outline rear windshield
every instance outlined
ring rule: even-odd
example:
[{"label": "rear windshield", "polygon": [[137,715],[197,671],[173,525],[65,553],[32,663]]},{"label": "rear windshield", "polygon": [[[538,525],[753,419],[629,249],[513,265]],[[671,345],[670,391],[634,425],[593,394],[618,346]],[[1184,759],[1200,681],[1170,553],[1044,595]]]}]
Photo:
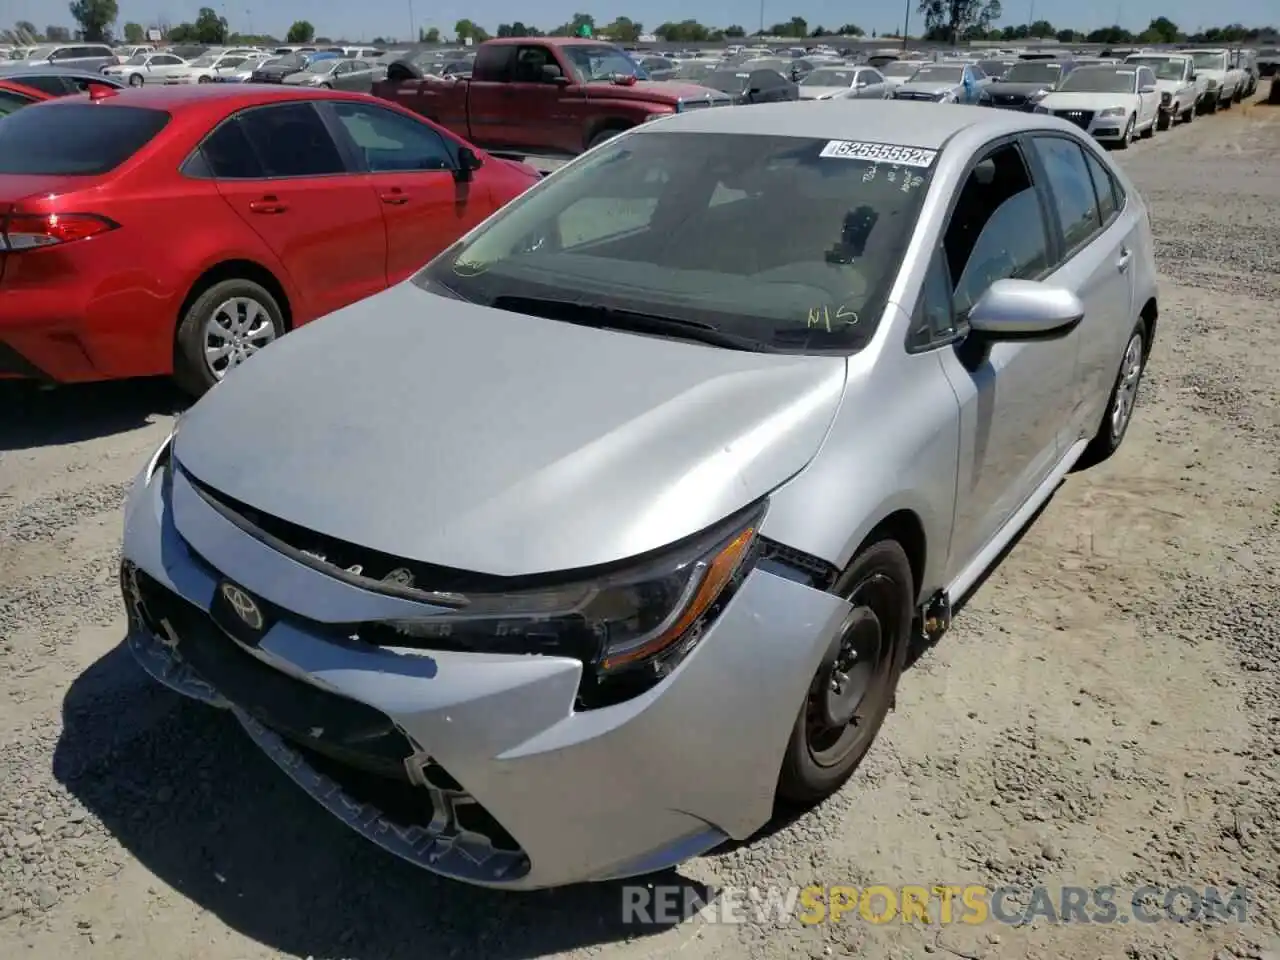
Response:
[{"label": "rear windshield", "polygon": [[61,103],[20,110],[0,121],[0,175],[101,175],[118,167],[154,138],[168,123],[170,116],[167,112],[136,107]]}]

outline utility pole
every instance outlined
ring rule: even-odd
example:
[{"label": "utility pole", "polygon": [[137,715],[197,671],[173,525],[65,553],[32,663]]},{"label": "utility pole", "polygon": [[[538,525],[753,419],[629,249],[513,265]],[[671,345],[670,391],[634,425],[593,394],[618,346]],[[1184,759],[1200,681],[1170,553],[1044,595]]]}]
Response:
[{"label": "utility pole", "polygon": [[759,29],[760,35],[764,35],[765,23],[765,5],[764,0],[760,0],[759,23]]},{"label": "utility pole", "polygon": [[902,33],[901,44],[904,51],[908,48],[908,42],[909,26],[912,0],[906,0],[905,5],[904,23]]},{"label": "utility pole", "polygon": [[418,43],[419,37],[416,26],[415,21],[413,4],[413,0],[408,0],[408,5],[410,24],[410,43]]}]

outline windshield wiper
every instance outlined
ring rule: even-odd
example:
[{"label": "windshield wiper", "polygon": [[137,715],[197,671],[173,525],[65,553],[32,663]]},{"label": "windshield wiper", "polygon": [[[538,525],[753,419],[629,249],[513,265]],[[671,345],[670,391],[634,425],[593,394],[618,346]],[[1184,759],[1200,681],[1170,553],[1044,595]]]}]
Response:
[{"label": "windshield wiper", "polygon": [[585,326],[679,338],[725,348],[751,352],[777,352],[777,348],[764,341],[723,331],[708,323],[646,312],[611,307],[589,302],[536,297],[499,296],[491,304],[494,308],[525,313],[549,319]]}]

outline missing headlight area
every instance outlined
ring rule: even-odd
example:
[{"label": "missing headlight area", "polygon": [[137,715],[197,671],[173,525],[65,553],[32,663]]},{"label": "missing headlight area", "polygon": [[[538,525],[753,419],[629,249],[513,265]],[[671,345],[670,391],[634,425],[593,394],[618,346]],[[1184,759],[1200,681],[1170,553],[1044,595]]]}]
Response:
[{"label": "missing headlight area", "polygon": [[825,561],[771,540],[762,539],[757,567],[775,575],[807,585],[820,590],[829,590],[838,577],[839,571],[833,566]]}]

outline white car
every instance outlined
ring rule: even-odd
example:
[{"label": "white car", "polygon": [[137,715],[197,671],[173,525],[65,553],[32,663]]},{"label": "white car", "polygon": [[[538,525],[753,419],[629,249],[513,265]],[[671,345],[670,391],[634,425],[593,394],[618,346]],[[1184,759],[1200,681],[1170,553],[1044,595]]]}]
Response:
[{"label": "white car", "polygon": [[103,74],[118,79],[131,86],[162,83],[187,69],[189,63],[176,55],[165,53],[144,53],[135,53],[122,64],[103,68]]},{"label": "white car", "polygon": [[882,64],[877,68],[884,78],[887,85],[891,91],[907,82],[926,61],[914,60],[897,60]]},{"label": "white car", "polygon": [[1200,112],[1212,114],[1219,108],[1229,108],[1241,98],[1246,77],[1244,71],[1232,65],[1230,52],[1224,48],[1186,50],[1181,52],[1191,57],[1198,77],[1203,77],[1205,81],[1205,91],[1200,102]]},{"label": "white car", "polygon": [[219,68],[227,65],[227,61],[238,58],[241,64],[248,57],[261,52],[251,48],[233,48],[207,53],[188,63],[185,69],[177,72],[165,82],[179,84],[206,83],[215,81]]},{"label": "white car", "polygon": [[1160,97],[1153,72],[1148,66],[1083,66],[1070,72],[1054,91],[1042,98],[1034,108],[1035,112],[1052,114],[1077,125],[1101,142],[1110,142],[1124,150],[1137,136],[1150,137],[1154,133],[1158,119]]},{"label": "white car", "polygon": [[1184,54],[1143,53],[1127,56],[1125,64],[1145,66],[1153,71],[1160,96],[1157,130],[1167,130],[1174,122],[1188,123],[1193,120],[1201,99],[1207,88],[1207,79],[1197,74],[1191,57]]}]

